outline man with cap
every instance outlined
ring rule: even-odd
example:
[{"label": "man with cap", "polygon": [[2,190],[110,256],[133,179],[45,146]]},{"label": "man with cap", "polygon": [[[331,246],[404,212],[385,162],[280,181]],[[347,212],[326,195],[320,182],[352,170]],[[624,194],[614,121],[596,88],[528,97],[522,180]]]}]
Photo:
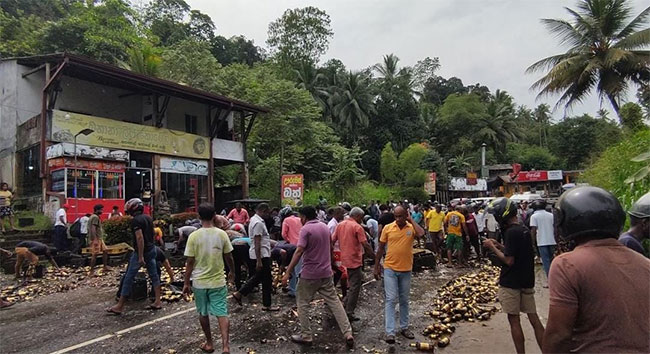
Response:
[{"label": "man with cap", "polygon": [[648,192],[635,202],[628,213],[630,218],[630,229],[619,237],[619,242],[631,249],[636,251],[643,255],[646,255],[642,245],[642,240],[650,238],[650,192]]},{"label": "man with cap", "polygon": [[618,200],[609,192],[597,187],[585,186],[572,189],[562,195],[554,207],[555,221],[560,237],[574,244],[575,248],[556,257],[552,263],[549,275],[549,313],[542,349],[543,353],[558,353],[579,352],[626,353],[631,352],[650,353],[650,302],[647,297],[650,292],[650,260],[619,243],[617,239],[625,221],[625,213]]},{"label": "man with cap", "polygon": [[55,247],[60,251],[64,251],[68,249],[69,245],[67,237],[67,211],[70,207],[69,203],[64,203],[58,210],[55,215],[54,237],[53,242]]},{"label": "man with cap", "polygon": [[482,245],[491,250],[502,264],[499,279],[499,286],[498,297],[503,310],[507,315],[516,352],[525,353],[525,340],[520,321],[520,313],[526,313],[530,323],[534,330],[536,340],[541,349],[544,332],[544,328],[537,314],[534,293],[535,276],[534,263],[534,251],[530,233],[521,223],[518,219],[518,213],[517,206],[510,199],[502,197],[496,199],[490,204],[496,220],[504,232],[504,245],[493,239],[486,239]]}]

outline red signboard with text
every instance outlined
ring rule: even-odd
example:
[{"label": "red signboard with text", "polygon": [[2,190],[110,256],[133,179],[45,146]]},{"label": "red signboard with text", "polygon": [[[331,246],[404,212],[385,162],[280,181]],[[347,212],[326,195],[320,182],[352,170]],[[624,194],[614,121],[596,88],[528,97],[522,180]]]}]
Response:
[{"label": "red signboard with text", "polygon": [[515,182],[537,182],[546,181],[548,180],[548,176],[547,171],[520,171],[516,178]]}]

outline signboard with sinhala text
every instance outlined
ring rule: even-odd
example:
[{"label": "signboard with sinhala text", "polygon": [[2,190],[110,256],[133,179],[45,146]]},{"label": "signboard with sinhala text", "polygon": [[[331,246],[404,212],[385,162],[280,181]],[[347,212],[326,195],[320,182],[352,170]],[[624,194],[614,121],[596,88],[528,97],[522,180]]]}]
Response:
[{"label": "signboard with sinhala text", "polygon": [[293,207],[301,205],[303,200],[304,183],[303,174],[293,174],[291,175],[283,175],[281,181],[281,188],[282,192],[281,195],[282,205],[289,205]]},{"label": "signboard with sinhala text", "polygon": [[94,146],[148,152],[176,156],[206,159],[210,157],[210,150],[209,138],[173,130],[146,125],[124,122],[116,120],[69,112],[53,110],[51,139],[52,141],[73,143],[74,135],[86,128],[92,129],[93,133],[86,135],[79,135],[76,143]]}]

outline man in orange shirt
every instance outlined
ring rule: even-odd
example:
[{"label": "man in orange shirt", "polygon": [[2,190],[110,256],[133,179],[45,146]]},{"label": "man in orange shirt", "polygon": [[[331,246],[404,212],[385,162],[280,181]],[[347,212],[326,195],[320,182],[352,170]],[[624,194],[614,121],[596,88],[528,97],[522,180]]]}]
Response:
[{"label": "man in orange shirt", "polygon": [[238,202],[236,204],[234,209],[230,211],[230,212],[227,216],[228,219],[232,219],[235,223],[239,223],[245,225],[247,225],[250,220],[249,214],[245,208],[242,208],[242,204]]},{"label": "man in orange shirt", "polygon": [[386,343],[395,344],[395,306],[399,301],[400,324],[401,334],[408,339],[414,339],[414,334],[409,329],[409,297],[413,259],[413,245],[414,239],[420,239],[425,233],[424,229],[413,220],[405,208],[398,206],[394,210],[395,222],[388,224],[383,228],[375,261],[374,275],[377,280],[381,278],[381,268],[380,261],[388,244],[388,249],[384,263],[385,315]]},{"label": "man in orange shirt", "polygon": [[[282,229],[281,233],[283,238],[292,245],[297,246],[302,225],[301,219],[297,216],[290,209],[290,215],[285,218],[282,223]],[[300,272],[302,268],[302,260],[301,258],[293,270],[293,273],[290,279],[288,288],[289,290],[288,294],[292,297],[295,297],[296,292],[296,288]]]},{"label": "man in orange shirt", "polygon": [[342,265],[347,269],[350,288],[346,297],[344,300],[346,312],[350,321],[359,321],[358,317],[354,316],[354,311],[357,304],[363,278],[362,268],[364,251],[374,259],[375,255],[366,238],[365,232],[360,224],[363,219],[364,213],[361,208],[355,207],[349,212],[349,218],[339,223],[332,237],[332,248],[334,248],[334,244],[338,239],[341,252],[341,257]]}]

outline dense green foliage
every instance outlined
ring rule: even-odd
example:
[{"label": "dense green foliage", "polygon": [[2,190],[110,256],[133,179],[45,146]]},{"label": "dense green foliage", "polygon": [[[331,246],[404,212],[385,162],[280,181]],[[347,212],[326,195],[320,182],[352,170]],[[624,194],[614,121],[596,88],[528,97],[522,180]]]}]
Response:
[{"label": "dense green foliage", "polygon": [[645,128],[632,136],[609,148],[598,158],[590,168],[585,171],[584,180],[592,185],[598,186],[606,189],[614,193],[619,199],[626,209],[627,209],[639,198],[650,190],[650,176],[647,176],[641,180],[629,185],[625,180],[636,173],[641,168],[648,165],[647,161],[634,162],[632,159],[643,153],[650,153],[650,129]]},{"label": "dense green foliage", "polygon": [[131,226],[132,216],[124,216],[122,217],[117,217],[106,220],[102,223],[102,227],[104,231],[104,235],[106,244],[111,245],[117,244],[123,242],[127,243],[132,246],[134,246],[132,241],[133,237],[131,230]]},{"label": "dense green foliage", "polygon": [[[314,7],[290,9],[268,26],[268,53],[243,36],[223,37],[209,16],[189,6],[185,0],[154,0],[134,5],[122,0],[8,0],[0,2],[0,56],[5,57],[64,51],[78,53],[148,75],[152,75],[267,107],[272,112],[258,117],[248,140],[251,195],[279,203],[280,172],[305,174],[308,204],[321,194],[332,202],[344,199],[361,202],[367,199],[424,199],[422,185],[428,171],[436,171],[440,187],[448,178],[479,170],[481,145],[487,144],[487,164],[520,162],[525,169],[581,169],[589,166],[607,148],[630,139],[632,133],[646,128],[650,101],[648,57],[638,56],[640,48],[647,46],[649,29],[644,29],[647,9],[630,22],[631,14],[624,0],[581,0],[574,21],[587,18],[591,27],[559,20],[544,20],[572,49],[566,53],[540,61],[531,68],[556,67],[537,83],[544,93],[564,92],[560,102],[577,101],[593,88],[614,103],[621,123],[611,121],[602,110],[596,118],[586,115],[553,121],[549,105],[527,107],[517,104],[507,92],[477,83],[466,86],[460,78],[437,75],[445,58],[425,57],[412,66],[403,65],[397,55],[390,52],[362,71],[350,71],[338,58],[322,62],[334,33],[328,13]],[[217,167],[215,186],[237,185],[242,170],[237,166]],[[640,105],[631,102],[623,105],[621,93],[629,82],[642,83],[637,96]],[[595,54],[584,41],[603,44]],[[602,38],[614,32],[616,37]],[[576,77],[581,71],[589,75]],[[580,84],[587,76],[588,84]]]}]

